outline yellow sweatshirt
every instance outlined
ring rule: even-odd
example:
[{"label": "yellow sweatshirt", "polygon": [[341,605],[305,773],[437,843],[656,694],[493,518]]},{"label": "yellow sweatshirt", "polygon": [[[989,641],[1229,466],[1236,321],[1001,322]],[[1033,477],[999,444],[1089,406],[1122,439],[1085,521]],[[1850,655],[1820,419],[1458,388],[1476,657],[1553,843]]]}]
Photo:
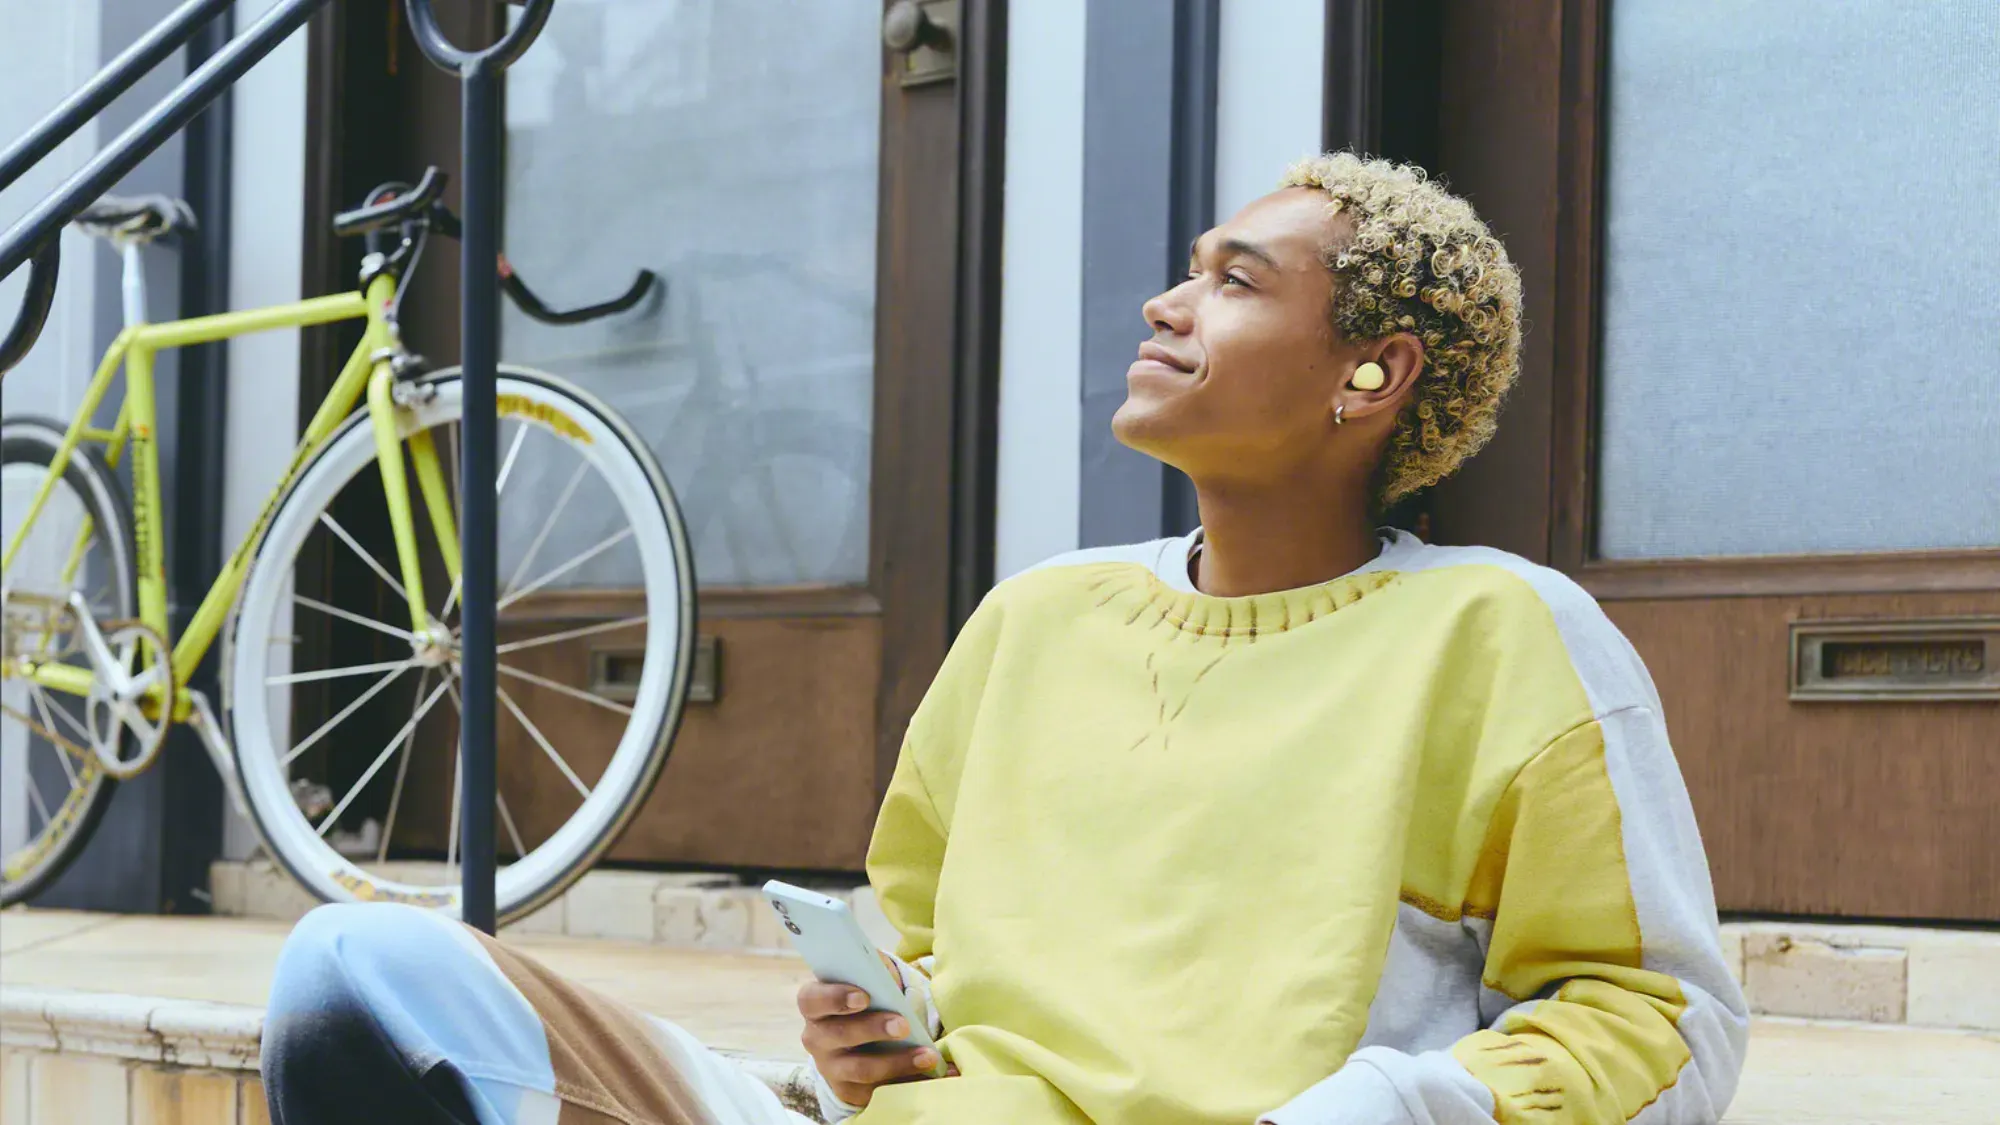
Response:
[{"label": "yellow sweatshirt", "polygon": [[879,1088],[858,1125],[1345,1125],[1716,1121],[1732,1094],[1745,1048],[1746,1003],[1723,963],[1704,855],[1651,683],[1635,653],[1584,592],[1559,574],[1494,550],[1437,548],[1395,533],[1373,564],[1325,585],[1250,598],[1195,593],[1185,565],[1193,537],[1068,556],[998,586],[967,625],[913,721],[873,837],[868,871],[907,960],[926,972],[945,1052],[962,1076]]}]

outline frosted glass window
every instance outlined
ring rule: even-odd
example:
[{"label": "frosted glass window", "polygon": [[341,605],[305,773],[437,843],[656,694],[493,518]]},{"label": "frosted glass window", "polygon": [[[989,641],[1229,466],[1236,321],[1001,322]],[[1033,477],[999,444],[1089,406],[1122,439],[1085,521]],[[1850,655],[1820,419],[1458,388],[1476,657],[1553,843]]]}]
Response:
[{"label": "frosted glass window", "polygon": [[[620,294],[642,266],[666,279],[667,296],[610,320],[566,328],[541,325],[505,307],[502,357],[574,380],[615,407],[653,447],[684,508],[702,585],[857,584],[867,577],[881,49],[879,4],[852,2],[771,5],[750,0],[562,0],[541,37],[508,74],[505,250],[525,279],[558,308]],[[554,500],[565,484],[566,471],[508,485],[508,495]],[[564,514],[563,533],[593,542],[587,511]],[[633,577],[579,569],[578,584],[617,584]],[[515,528],[503,518],[502,534],[534,535],[539,518]]]},{"label": "frosted glass window", "polygon": [[2000,3],[1986,0],[1616,0],[1611,4],[1604,223],[1598,553],[1612,559],[2000,546]]}]

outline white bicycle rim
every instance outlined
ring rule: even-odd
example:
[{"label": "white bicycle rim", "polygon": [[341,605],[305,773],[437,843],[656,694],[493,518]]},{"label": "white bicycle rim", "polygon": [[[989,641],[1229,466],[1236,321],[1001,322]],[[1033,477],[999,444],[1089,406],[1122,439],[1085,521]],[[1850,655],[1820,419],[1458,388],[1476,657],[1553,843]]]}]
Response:
[{"label": "white bicycle rim", "polygon": [[[601,777],[573,815],[548,838],[496,873],[496,906],[502,919],[528,912],[560,892],[613,844],[656,780],[678,721],[692,662],[694,624],[692,566],[674,499],[650,454],[613,413],[586,394],[549,376],[503,367],[496,385],[506,415],[567,443],[591,463],[619,507],[638,547],[646,614],[643,669],[631,705],[631,718]],[[458,915],[459,887],[398,882],[367,870],[334,850],[295,804],[274,731],[268,690],[271,645],[243,640],[278,636],[299,550],[322,512],[357,474],[376,469],[374,438],[367,414],[359,414],[328,442],[276,511],[252,566],[237,612],[229,669],[236,759],[245,796],[266,844],[295,879],[326,901],[398,901]],[[461,382],[453,373],[424,380],[436,395],[398,412],[401,436],[454,423],[461,415]],[[502,725],[510,721],[503,709],[495,718]]]},{"label": "white bicycle rim", "polygon": [[[101,606],[108,619],[136,616],[136,588],[126,512],[115,481],[95,458],[79,449],[50,497],[29,540],[53,531],[57,547],[67,553],[76,524],[65,525],[60,514],[65,505],[73,506],[75,515],[96,521],[95,542],[114,572],[107,591],[116,603]],[[61,873],[91,837],[115,782],[93,766],[45,818],[40,833],[2,832],[5,871],[0,873],[0,903],[12,903],[38,892]],[[64,437],[64,430],[36,420],[10,419],[0,429],[0,442],[38,445],[45,460],[9,460],[1,469],[7,516],[22,514]],[[18,797],[24,805],[1,812],[0,816],[27,815],[25,790],[41,788],[29,773],[32,741],[13,716],[0,717],[0,736],[14,747],[0,758],[21,757],[0,767],[21,770],[0,779],[0,787],[22,786],[22,792],[0,794],[0,800]],[[46,707],[50,720],[61,727],[54,710],[68,711],[69,699],[44,697],[38,706],[33,697],[37,690],[10,678],[0,692],[9,706],[39,718]],[[33,560],[26,555],[16,561],[15,571],[0,576],[0,587],[61,598],[69,592],[46,582],[22,581]],[[15,520],[0,521],[0,542],[10,542],[16,528]],[[44,743],[48,753],[59,755],[64,751]],[[82,733],[73,728],[63,732],[73,737]]]}]

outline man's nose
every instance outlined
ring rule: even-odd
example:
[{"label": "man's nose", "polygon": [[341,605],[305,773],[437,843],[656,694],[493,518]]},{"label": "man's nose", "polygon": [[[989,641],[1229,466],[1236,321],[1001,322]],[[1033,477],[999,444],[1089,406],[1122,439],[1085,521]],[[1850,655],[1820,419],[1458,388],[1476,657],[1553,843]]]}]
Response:
[{"label": "man's nose", "polygon": [[1192,323],[1192,304],[1185,299],[1184,286],[1176,286],[1151,298],[1142,305],[1142,315],[1149,326],[1157,332],[1180,335],[1189,333]]}]

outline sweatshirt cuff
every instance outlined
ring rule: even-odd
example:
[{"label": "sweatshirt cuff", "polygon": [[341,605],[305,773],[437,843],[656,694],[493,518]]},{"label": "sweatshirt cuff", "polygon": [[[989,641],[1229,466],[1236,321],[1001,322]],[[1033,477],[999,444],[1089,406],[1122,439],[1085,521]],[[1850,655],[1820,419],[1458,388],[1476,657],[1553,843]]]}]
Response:
[{"label": "sweatshirt cuff", "polygon": [[815,1066],[810,1068],[812,1072],[814,1089],[822,1121],[827,1125],[835,1125],[861,1112],[863,1107],[851,1105],[839,1099]]},{"label": "sweatshirt cuff", "polygon": [[893,954],[887,954],[894,963],[912,1012],[921,1020],[934,1041],[943,1035],[942,1019],[932,998],[930,976],[935,960],[934,956],[921,957],[914,963],[904,961]]},{"label": "sweatshirt cuff", "polygon": [[1495,1106],[1491,1092],[1444,1051],[1432,1051],[1414,1055],[1378,1045],[1357,1050],[1337,1072],[1259,1120],[1265,1125],[1466,1125],[1493,1121]]},{"label": "sweatshirt cuff", "polygon": [[1262,1116],[1258,1125],[1414,1125],[1414,1120],[1387,1074],[1364,1059],[1352,1058],[1331,1076],[1311,1086],[1283,1106]]}]

